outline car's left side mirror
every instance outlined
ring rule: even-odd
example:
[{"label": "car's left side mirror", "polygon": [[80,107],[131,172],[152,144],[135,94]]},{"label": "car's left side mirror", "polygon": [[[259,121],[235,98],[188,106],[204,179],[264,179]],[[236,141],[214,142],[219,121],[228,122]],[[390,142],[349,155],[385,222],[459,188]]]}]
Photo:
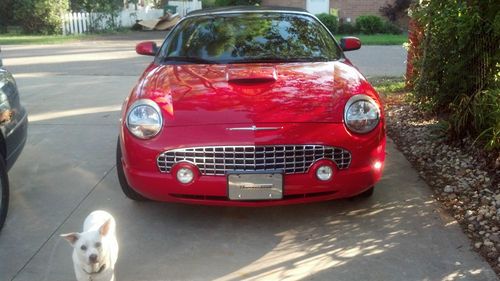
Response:
[{"label": "car's left side mirror", "polygon": [[340,45],[343,51],[350,51],[357,50],[361,48],[361,41],[356,37],[343,37],[340,41]]},{"label": "car's left side mirror", "polygon": [[152,41],[147,41],[139,43],[136,46],[136,53],[141,55],[154,56],[155,56],[158,50],[156,43]]}]

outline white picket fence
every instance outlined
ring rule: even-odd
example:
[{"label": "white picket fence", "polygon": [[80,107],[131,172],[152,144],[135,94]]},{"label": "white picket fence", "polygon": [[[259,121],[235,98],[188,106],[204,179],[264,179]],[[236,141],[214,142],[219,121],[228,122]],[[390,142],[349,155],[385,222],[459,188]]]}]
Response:
[{"label": "white picket fence", "polygon": [[156,19],[164,15],[163,9],[158,9],[146,7],[146,8],[142,7],[138,7],[138,9],[137,10],[133,9],[123,10],[122,11],[119,16],[121,24],[121,26],[128,27],[133,26],[136,22],[138,20],[149,20]]},{"label": "white picket fence", "polygon": [[[63,22],[62,29],[64,35],[77,34],[81,34],[89,31],[92,23],[95,29],[100,30],[106,29],[109,25],[109,21],[112,21],[111,16],[99,13],[70,12],[62,15]],[[115,19],[114,25],[122,27],[132,27],[136,22],[136,20],[149,20],[156,19],[164,15],[162,9],[151,9],[125,9],[121,11]]]},{"label": "white picket fence", "polygon": [[81,34],[87,32],[89,28],[90,17],[90,13],[77,13],[73,12],[71,13],[63,14],[62,16],[63,24],[62,28],[63,32],[63,35],[77,34]]},{"label": "white picket fence", "polygon": [[181,16],[179,17],[184,17],[187,13],[192,11],[202,9],[202,2],[198,0],[188,1],[172,1],[168,0],[168,5],[175,6],[177,7],[176,13],[177,13]]},{"label": "white picket fence", "polygon": [[[95,29],[100,30],[105,29],[109,26],[108,23],[111,19],[110,15],[106,15],[95,13],[71,12],[63,15],[63,25],[62,27],[64,35],[75,34],[81,34],[87,32],[91,29],[91,23]],[[150,20],[157,19],[163,15],[163,10],[146,7],[138,7],[137,11],[135,8],[125,9],[120,12],[115,20],[115,26],[130,27],[134,25],[137,20]],[[202,9],[202,2],[199,0],[193,0],[191,1],[168,1],[168,5],[175,6],[177,7],[176,13],[181,17],[185,16],[188,12],[195,10]]]}]

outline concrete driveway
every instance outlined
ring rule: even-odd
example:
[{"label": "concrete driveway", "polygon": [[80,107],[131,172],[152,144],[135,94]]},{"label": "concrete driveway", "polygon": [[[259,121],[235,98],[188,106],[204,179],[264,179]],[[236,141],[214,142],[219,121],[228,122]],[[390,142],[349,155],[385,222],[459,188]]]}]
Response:
[{"label": "concrete driveway", "polygon": [[[29,138],[22,155],[10,173],[11,187],[11,206],[5,227],[0,234],[0,280],[74,280],[70,246],[58,236],[62,233],[81,230],[84,218],[94,209],[105,209],[115,215],[118,225],[120,254],[116,269],[118,280],[385,280],[496,280],[496,276],[487,263],[470,249],[469,241],[454,221],[441,212],[432,198],[430,190],[389,140],[385,174],[372,198],[363,200],[341,200],[315,204],[268,208],[223,208],[149,202],[137,203],[126,199],[119,188],[114,161],[120,105],[150,58],[136,56],[133,50],[135,41],[117,37],[114,41],[100,41],[48,46],[3,46],[4,64],[16,75],[22,99],[30,114]],[[379,63],[387,62],[392,58],[379,57]],[[368,66],[358,61],[361,71]],[[161,38],[162,34],[150,34],[155,38]]]}]

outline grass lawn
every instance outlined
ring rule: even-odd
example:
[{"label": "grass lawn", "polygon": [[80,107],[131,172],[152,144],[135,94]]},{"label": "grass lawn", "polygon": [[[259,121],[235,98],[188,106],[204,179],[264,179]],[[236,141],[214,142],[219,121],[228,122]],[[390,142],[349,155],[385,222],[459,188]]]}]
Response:
[{"label": "grass lawn", "polygon": [[350,35],[338,34],[340,35],[335,35],[336,39],[340,40],[342,37],[347,36],[351,36],[358,37],[361,41],[363,46],[364,45],[401,45],[406,42],[408,41],[408,35],[406,34],[397,35],[391,34],[380,34],[370,35],[358,34]]},{"label": "grass lawn", "polygon": [[385,94],[398,93],[406,92],[404,78],[402,77],[376,77],[368,79],[377,92]]},{"label": "grass lawn", "polygon": [[92,37],[88,35],[73,35],[69,36],[55,35],[30,35],[8,34],[0,34],[0,45],[28,44],[55,44],[67,42],[72,42],[80,40],[85,40],[83,39]]}]

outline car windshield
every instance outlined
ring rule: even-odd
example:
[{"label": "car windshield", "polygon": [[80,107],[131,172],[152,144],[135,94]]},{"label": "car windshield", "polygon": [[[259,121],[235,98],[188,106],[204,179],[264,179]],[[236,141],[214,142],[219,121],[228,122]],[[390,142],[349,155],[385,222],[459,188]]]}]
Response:
[{"label": "car windshield", "polygon": [[210,15],[187,18],[178,25],[167,38],[161,53],[164,61],[169,62],[204,63],[236,63],[259,62],[289,62],[312,61],[330,61],[339,59],[341,55],[339,48],[327,30],[314,18],[306,15],[277,13],[258,14],[248,13],[238,14]]}]

